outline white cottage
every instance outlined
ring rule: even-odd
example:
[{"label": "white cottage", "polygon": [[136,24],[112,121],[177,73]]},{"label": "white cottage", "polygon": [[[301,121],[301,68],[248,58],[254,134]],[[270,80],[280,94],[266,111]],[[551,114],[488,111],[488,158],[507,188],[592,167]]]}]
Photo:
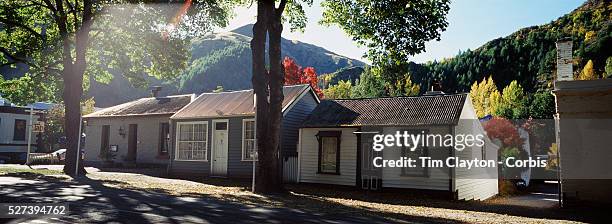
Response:
[{"label": "white cottage", "polygon": [[489,198],[498,193],[497,167],[488,168],[418,167],[407,168],[387,167],[374,167],[373,159],[377,157],[387,160],[396,160],[402,157],[409,158],[428,157],[445,160],[449,157],[464,159],[496,160],[498,147],[485,137],[484,147],[471,146],[459,151],[451,147],[422,147],[412,151],[403,148],[385,149],[381,151],[373,151],[374,135],[380,133],[394,133],[398,131],[446,135],[469,134],[485,134],[478,120],[468,94],[440,94],[416,97],[404,97],[340,100],[325,100],[321,102],[303,124],[299,134],[298,153],[298,182],[355,186],[365,189],[376,190],[391,188],[403,188],[445,192],[458,200],[481,200]]}]

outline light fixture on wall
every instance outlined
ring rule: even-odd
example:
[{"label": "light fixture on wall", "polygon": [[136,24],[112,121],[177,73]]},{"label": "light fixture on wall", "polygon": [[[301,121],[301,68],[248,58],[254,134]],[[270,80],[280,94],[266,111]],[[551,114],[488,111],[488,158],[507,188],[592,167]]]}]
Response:
[{"label": "light fixture on wall", "polygon": [[119,130],[118,131],[119,135],[125,138],[126,134],[125,129],[124,130],[123,126],[120,126]]}]

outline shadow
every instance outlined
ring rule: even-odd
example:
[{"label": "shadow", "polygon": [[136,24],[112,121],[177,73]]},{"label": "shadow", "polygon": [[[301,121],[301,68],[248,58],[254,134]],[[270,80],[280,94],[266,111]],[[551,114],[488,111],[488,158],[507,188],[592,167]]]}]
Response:
[{"label": "shadow", "polygon": [[[175,195],[166,189],[156,188],[132,188],[118,180],[98,180],[85,177],[74,179],[30,173],[13,173],[3,177],[0,193],[0,200],[4,203],[69,203],[70,215],[58,218],[63,222],[94,223],[116,222],[121,223],[182,223],[186,222],[207,223],[266,223],[270,222],[285,223],[389,223],[406,221],[420,223],[456,223],[456,220],[405,215],[372,211],[366,208],[351,207],[319,199],[315,197],[286,194],[259,196],[248,194],[236,194],[221,192],[215,195],[199,193]],[[0,220],[15,223],[31,221],[31,217],[22,219]],[[37,217],[36,219],[49,222],[58,222],[50,217]],[[223,185],[226,181],[214,179]]]},{"label": "shadow", "polygon": [[366,191],[350,187],[335,186],[315,184],[300,184],[287,185],[286,189],[295,194],[304,195],[309,197],[324,198],[334,198],[403,206],[416,206],[483,212],[533,218],[568,220],[584,222],[601,222],[607,218],[608,208],[590,206],[578,208],[561,208],[557,207],[547,208],[538,208],[504,204],[505,198],[499,196],[485,201],[461,201],[446,199],[440,197],[436,195],[423,194],[418,191],[404,190],[384,191],[380,192],[376,191]]}]

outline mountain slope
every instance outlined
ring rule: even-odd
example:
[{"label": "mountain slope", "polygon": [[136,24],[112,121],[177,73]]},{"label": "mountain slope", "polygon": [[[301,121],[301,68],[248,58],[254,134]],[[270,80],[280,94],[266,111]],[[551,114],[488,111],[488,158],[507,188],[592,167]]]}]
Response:
[{"label": "mountain slope", "polygon": [[[193,40],[191,44],[191,61],[186,71],[179,75],[175,82],[163,83],[158,80],[149,80],[153,84],[162,84],[165,93],[200,93],[214,90],[218,86],[222,86],[226,90],[237,90],[251,88],[252,63],[250,45],[252,25],[247,25],[230,32],[214,34]],[[294,58],[300,65],[305,67],[310,66],[315,68],[318,74],[331,73],[346,67],[365,66],[363,62],[345,57],[311,44],[288,40],[283,38],[281,42],[283,55]],[[88,95],[95,97],[96,106],[104,107],[113,105],[144,96],[148,94],[146,90],[138,89],[131,86],[128,81],[119,77],[114,79],[109,86],[98,83],[93,83]]]},{"label": "mountain slope", "polygon": [[612,3],[608,0],[589,0],[573,11],[548,24],[524,28],[508,36],[493,40],[474,50],[468,50],[459,54],[453,58],[422,64],[410,63],[406,65],[414,80],[427,88],[433,79],[442,80],[443,88],[449,92],[458,91],[462,92],[469,91],[470,86],[474,81],[479,80],[486,76],[492,75],[498,87],[502,88],[513,80],[517,80],[528,91],[533,91],[550,88],[555,73],[556,59],[556,48],[555,43],[558,39],[569,37],[573,39],[574,53],[574,70],[577,74],[590,59],[594,62],[596,74],[603,74],[607,59],[612,55]]}]

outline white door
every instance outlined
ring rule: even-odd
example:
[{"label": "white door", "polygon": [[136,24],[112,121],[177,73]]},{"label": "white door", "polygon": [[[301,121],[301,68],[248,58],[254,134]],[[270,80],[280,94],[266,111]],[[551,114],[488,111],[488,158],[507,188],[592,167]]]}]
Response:
[{"label": "white door", "polygon": [[228,147],[228,123],[226,119],[222,121],[213,121],[213,150],[212,173],[210,173],[214,176],[227,176]]}]

